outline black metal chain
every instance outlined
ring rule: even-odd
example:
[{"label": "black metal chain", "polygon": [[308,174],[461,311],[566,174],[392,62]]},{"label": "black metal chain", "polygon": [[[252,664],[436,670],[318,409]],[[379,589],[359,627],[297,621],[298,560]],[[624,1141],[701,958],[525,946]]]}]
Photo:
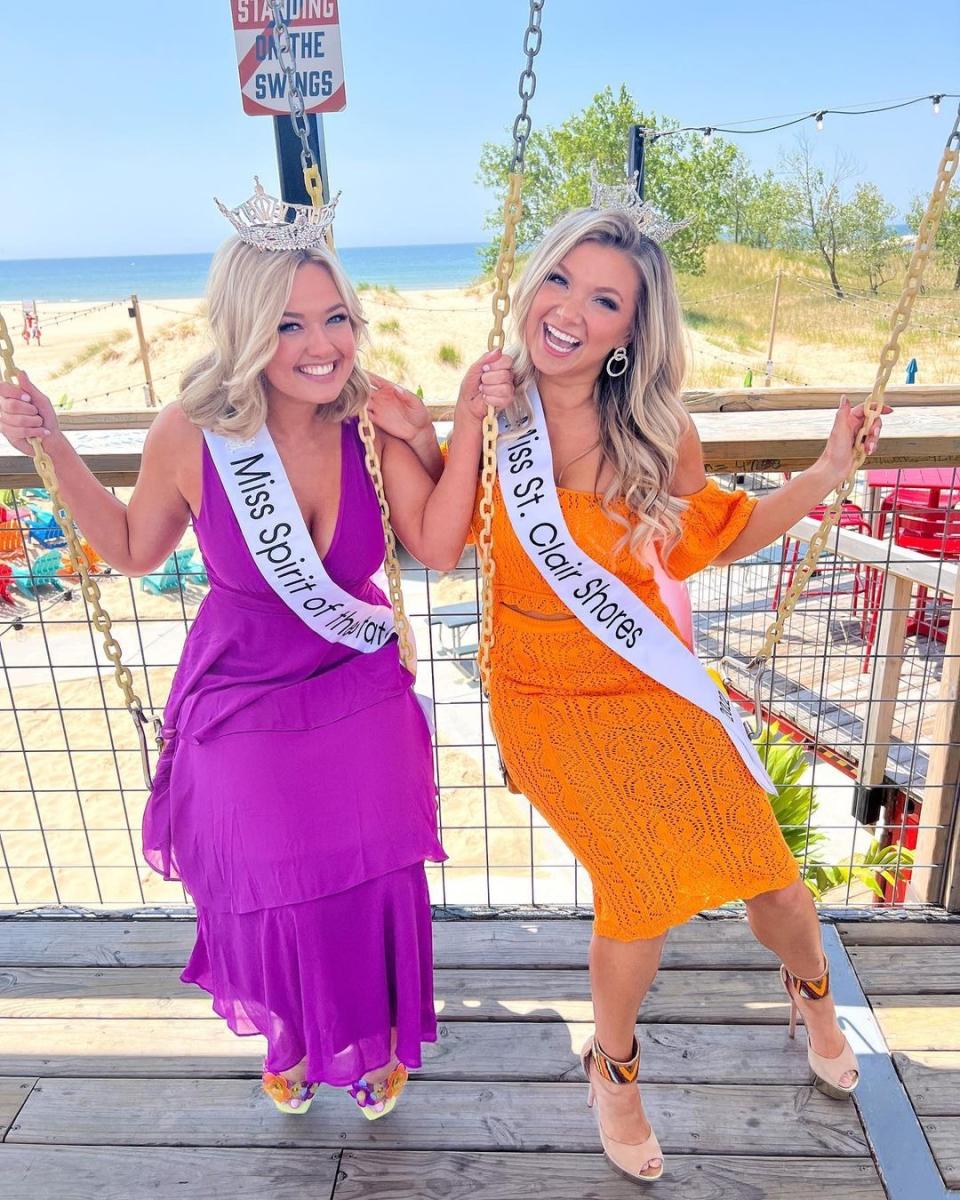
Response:
[{"label": "black metal chain", "polygon": [[309,132],[305,112],[305,103],[296,80],[296,62],[291,45],[289,33],[283,13],[281,0],[268,0],[274,27],[274,35],[278,62],[286,77],[286,89],[292,124],[301,144],[301,166],[305,173],[315,166],[315,160],[309,142]]},{"label": "black metal chain", "polygon": [[524,169],[525,150],[532,128],[532,121],[527,111],[529,102],[535,94],[537,82],[536,75],[533,69],[533,62],[540,50],[542,42],[541,16],[545,0],[530,0],[530,12],[528,24],[524,37],[523,48],[526,55],[526,63],[519,80],[518,93],[521,99],[521,108],[514,122],[513,129],[514,152],[511,167],[511,173],[523,174]]}]

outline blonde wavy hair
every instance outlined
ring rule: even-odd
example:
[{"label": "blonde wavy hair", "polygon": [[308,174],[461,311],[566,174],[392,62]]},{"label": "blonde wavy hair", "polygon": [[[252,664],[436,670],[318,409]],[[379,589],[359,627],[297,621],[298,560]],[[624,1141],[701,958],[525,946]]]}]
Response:
[{"label": "blonde wavy hair", "polygon": [[[233,237],[220,247],[213,258],[208,283],[209,328],[215,348],[188,368],[181,379],[181,403],[188,418],[202,428],[240,439],[253,436],[262,426],[267,416],[267,395],[262,373],[276,351],[279,338],[278,330],[298,266],[311,262],[327,268],[347,310],[359,348],[365,339],[366,324],[357,294],[334,255],[324,248],[263,252]],[[341,421],[360,411],[371,391],[367,376],[357,361],[337,400],[318,409],[324,420]]]},{"label": "blonde wavy hair", "polygon": [[[513,357],[518,395],[508,411],[511,427],[519,430],[531,415],[525,392],[537,375],[524,339],[527,321],[534,296],[563,258],[580,244],[591,242],[621,250],[634,264],[638,278],[638,301],[626,348],[630,365],[621,377],[611,378],[602,366],[594,386],[603,458],[614,468],[614,478],[602,497],[603,510],[626,530],[619,547],[639,557],[651,539],[668,552],[680,535],[680,516],[687,503],[670,495],[670,484],[677,466],[679,444],[689,422],[680,394],[685,367],[685,333],[672,269],[661,247],[640,233],[626,214],[616,210],[579,209],[566,215],[549,229],[528,260],[512,299],[513,343],[506,351]],[[627,517],[613,505],[618,501],[627,506]]]}]

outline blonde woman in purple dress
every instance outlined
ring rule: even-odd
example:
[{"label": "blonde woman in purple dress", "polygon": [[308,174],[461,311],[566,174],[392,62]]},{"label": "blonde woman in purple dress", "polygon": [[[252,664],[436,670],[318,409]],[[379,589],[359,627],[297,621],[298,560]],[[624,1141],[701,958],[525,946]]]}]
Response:
[{"label": "blonde woman in purple dress", "polygon": [[[102,487],[61,433],[50,400],[31,384],[0,386],[0,433],[26,454],[31,436],[41,436],[81,531],[115,569],[140,576],[165,561],[192,520],[211,584],[188,637],[165,711],[165,744],[143,821],[144,856],[167,879],[181,879],[197,906],[197,940],[182,977],[209,991],[215,1010],[236,1033],[265,1036],[264,1088],[283,1111],[305,1113],[320,1082],[348,1089],[368,1118],[391,1110],[411,1068],[421,1066],[421,1044],[435,1040],[430,913],[424,861],[441,861],[430,732],[397,649],[388,602],[373,580],[385,557],[377,496],[366,471],[356,418],[372,389],[356,358],[364,323],[356,293],[327,249],[264,251],[235,238],[217,253],[209,280],[209,311],[214,350],[185,373],[180,399],[159,412],[145,443],[139,480],[127,505]],[[408,441],[429,471],[440,474],[440,458],[429,417],[415,396],[384,386],[371,404],[381,443],[393,433]]]}]

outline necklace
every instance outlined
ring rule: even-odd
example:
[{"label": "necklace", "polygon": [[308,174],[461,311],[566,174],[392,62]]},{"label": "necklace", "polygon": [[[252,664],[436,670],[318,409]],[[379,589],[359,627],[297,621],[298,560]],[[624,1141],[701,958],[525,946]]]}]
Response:
[{"label": "necklace", "polygon": [[598,438],[595,442],[566,462],[556,475],[556,486],[560,486],[560,482],[565,471],[572,465],[592,452],[600,446],[600,441]]}]

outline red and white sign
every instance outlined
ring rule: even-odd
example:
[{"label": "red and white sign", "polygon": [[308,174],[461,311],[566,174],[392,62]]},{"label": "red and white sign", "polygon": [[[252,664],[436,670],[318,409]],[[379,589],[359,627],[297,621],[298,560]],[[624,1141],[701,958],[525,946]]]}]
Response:
[{"label": "red and white sign", "polygon": [[[282,0],[299,89],[307,114],[344,110],[346,103],[340,35],[338,0]],[[278,57],[270,4],[265,0],[230,0],[235,33],[243,107],[247,115],[288,115],[287,78]]]}]

